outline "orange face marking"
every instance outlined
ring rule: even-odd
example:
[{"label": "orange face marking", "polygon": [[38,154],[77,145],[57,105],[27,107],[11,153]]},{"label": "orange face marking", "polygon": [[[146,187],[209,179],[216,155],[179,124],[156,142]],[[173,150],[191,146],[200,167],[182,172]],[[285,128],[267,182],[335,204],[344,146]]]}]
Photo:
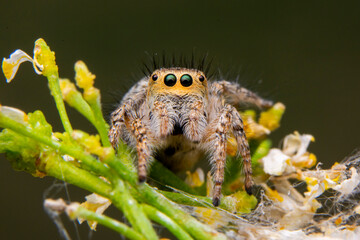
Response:
[{"label": "orange face marking", "polygon": [[208,85],[206,77],[204,73],[200,71],[195,69],[177,68],[160,68],[162,69],[155,70],[150,77],[149,80],[147,96],[151,97],[163,94],[167,94],[181,96],[189,94],[198,96],[207,97],[208,89]]}]

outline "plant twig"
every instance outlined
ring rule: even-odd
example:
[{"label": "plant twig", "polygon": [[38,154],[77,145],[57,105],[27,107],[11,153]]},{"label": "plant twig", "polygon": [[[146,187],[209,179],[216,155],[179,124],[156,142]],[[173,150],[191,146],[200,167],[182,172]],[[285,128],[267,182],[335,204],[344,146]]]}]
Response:
[{"label": "plant twig", "polygon": [[201,223],[191,216],[187,214],[182,210],[174,203],[165,198],[164,196],[146,184],[141,184],[138,188],[138,192],[145,201],[159,210],[178,223],[182,228],[190,234],[193,238],[201,240],[222,239],[227,239],[224,235],[214,230],[208,226]]},{"label": "plant twig", "polygon": [[63,98],[67,104],[74,108],[81,114],[91,123],[95,126],[96,125],[94,115],[89,105],[85,100],[82,95],[76,88],[75,84],[71,82],[67,79],[60,79],[60,85]]},{"label": "plant twig", "polygon": [[32,128],[29,128],[18,122],[6,116],[0,112],[0,127],[10,129],[20,134],[33,139],[54,149],[55,150],[59,150],[62,154],[71,156],[79,160],[81,160],[84,165],[90,170],[106,177],[110,177],[110,173],[108,168],[102,163],[92,156],[84,152],[83,149],[74,147],[75,146],[69,146],[53,139],[33,130]]},{"label": "plant twig", "polygon": [[123,211],[126,217],[134,228],[137,231],[143,234],[146,238],[150,240],[152,239],[156,240],[158,238],[150,222],[146,216],[142,209],[138,204],[136,200],[132,197],[126,185],[123,181],[119,180],[115,183],[115,187],[113,192],[112,201],[115,206]]},{"label": "plant twig", "polygon": [[98,214],[94,212],[80,206],[79,206],[76,211],[72,214],[71,218],[82,218],[87,220],[88,221],[95,221],[100,224],[105,226],[121,234],[125,237],[132,240],[145,240],[146,238],[142,235],[136,231],[124,224],[116,220],[101,214]]},{"label": "plant twig", "polygon": [[62,123],[66,132],[71,133],[72,131],[72,127],[67,114],[60,87],[59,81],[58,68],[55,62],[55,53],[51,51],[43,39],[39,38],[35,43],[34,58],[39,64],[43,66],[42,74],[48,79],[49,87],[51,93],[54,98]]},{"label": "plant twig", "polygon": [[94,95],[97,95],[93,97],[92,97],[87,100],[93,112],[95,121],[95,126],[100,136],[103,146],[108,147],[112,146],[111,145],[108,136],[108,130],[109,130],[108,126],[103,117],[100,100],[100,94],[95,91]]},{"label": "plant twig", "polygon": [[198,194],[197,191],[192,188],[188,185],[181,179],[171,171],[160,163],[160,162],[155,160],[152,164],[150,173],[150,177],[157,181],[162,183],[163,184],[168,185],[174,188],[193,194]]},{"label": "plant twig", "polygon": [[192,240],[193,238],[186,232],[175,222],[170,218],[155,208],[145,204],[142,204],[142,207],[149,218],[154,221],[164,226],[176,237],[180,240]]}]

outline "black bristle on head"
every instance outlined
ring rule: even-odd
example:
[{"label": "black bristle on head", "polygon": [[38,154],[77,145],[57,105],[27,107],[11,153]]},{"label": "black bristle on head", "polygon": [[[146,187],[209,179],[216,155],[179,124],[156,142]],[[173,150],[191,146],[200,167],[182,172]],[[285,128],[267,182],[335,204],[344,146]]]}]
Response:
[{"label": "black bristle on head", "polygon": [[145,75],[149,75],[149,71],[150,73],[152,71],[151,68],[152,67],[149,67],[147,63],[144,61],[143,62],[143,66],[142,71]]},{"label": "black bristle on head", "polygon": [[195,60],[195,53],[196,52],[192,51],[191,58],[191,63],[189,63],[193,66],[194,66]]},{"label": "black bristle on head", "polygon": [[213,74],[211,70],[213,58],[209,59],[207,54],[200,56],[195,53],[193,50],[190,56],[182,54],[178,55],[174,54],[168,55],[163,51],[160,55],[156,53],[152,54],[147,54],[148,58],[143,62],[143,66],[142,71],[146,76],[150,76],[155,70],[163,68],[183,68],[196,69],[201,71],[205,74],[207,78],[210,78]]},{"label": "black bristle on head", "polygon": [[158,56],[157,54],[153,54],[153,60],[152,58],[153,62],[153,67],[154,69],[158,69],[159,63],[158,65],[159,61]]},{"label": "black bristle on head", "polygon": [[162,56],[162,65],[165,65],[166,63],[166,55],[164,50],[163,49]]}]

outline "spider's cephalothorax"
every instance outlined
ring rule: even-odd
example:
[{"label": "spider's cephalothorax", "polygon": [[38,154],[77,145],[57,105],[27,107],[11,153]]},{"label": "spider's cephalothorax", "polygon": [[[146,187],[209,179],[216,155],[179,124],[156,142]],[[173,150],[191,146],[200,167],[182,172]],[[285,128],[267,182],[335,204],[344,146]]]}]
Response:
[{"label": "spider's cephalothorax", "polygon": [[206,77],[202,71],[194,69],[180,68],[160,68],[138,82],[124,97],[118,107],[111,115],[111,126],[109,137],[112,144],[116,148],[119,138],[137,149],[138,157],[138,171],[139,181],[146,181],[147,167],[154,155],[167,166],[175,171],[190,169],[204,153],[208,154],[213,171],[214,188],[213,193],[213,203],[216,207],[220,203],[221,189],[224,178],[224,171],[226,155],[227,136],[231,133],[235,136],[240,154],[244,162],[245,182],[245,190],[251,195],[252,181],[251,176],[252,172],[249,145],[246,138],[242,119],[235,107],[240,104],[247,103],[263,108],[271,107],[272,102],[264,100],[255,94],[235,83],[224,81],[208,82]]}]

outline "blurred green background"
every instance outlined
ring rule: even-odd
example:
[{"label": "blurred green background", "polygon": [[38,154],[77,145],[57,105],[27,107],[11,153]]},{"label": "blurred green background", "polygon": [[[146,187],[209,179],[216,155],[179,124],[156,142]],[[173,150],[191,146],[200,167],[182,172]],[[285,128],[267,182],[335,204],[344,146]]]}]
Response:
[{"label": "blurred green background", "polygon": [[[319,1],[183,1],[111,1],[22,0],[24,1],[0,1],[0,57],[7,57],[18,47],[32,55],[34,41],[40,37],[44,38],[56,55],[61,77],[74,77],[73,64],[79,59],[83,60],[97,77],[96,86],[101,89],[104,102],[109,103],[113,101],[112,92],[124,93],[140,75],[141,61],[147,57],[146,52],[189,53],[195,48],[198,53],[208,53],[214,59],[214,68],[226,74],[230,71],[229,80],[236,78],[236,72],[240,73],[240,83],[270,99],[283,102],[287,107],[281,128],[272,135],[276,147],[285,135],[296,130],[314,135],[316,142],[311,144],[310,149],[326,167],[341,160],[359,146],[360,124],[359,102],[360,98],[360,2]],[[43,197],[65,197],[64,188],[54,184],[53,179],[37,179],[25,173],[13,171],[2,154],[0,160],[0,239],[61,239],[53,222],[42,209]],[[57,131],[62,130],[53,100],[49,94],[45,78],[36,75],[30,63],[24,63],[12,84],[6,84],[4,76],[0,76],[0,104],[19,108],[27,112],[41,109]],[[118,235],[101,227],[92,235],[85,224],[79,228],[81,239],[115,239]],[[93,131],[89,124],[77,113],[70,110],[70,117],[75,128]],[[86,193],[70,186],[71,200],[81,201]],[[67,225],[72,237],[77,239],[72,225]]]}]

